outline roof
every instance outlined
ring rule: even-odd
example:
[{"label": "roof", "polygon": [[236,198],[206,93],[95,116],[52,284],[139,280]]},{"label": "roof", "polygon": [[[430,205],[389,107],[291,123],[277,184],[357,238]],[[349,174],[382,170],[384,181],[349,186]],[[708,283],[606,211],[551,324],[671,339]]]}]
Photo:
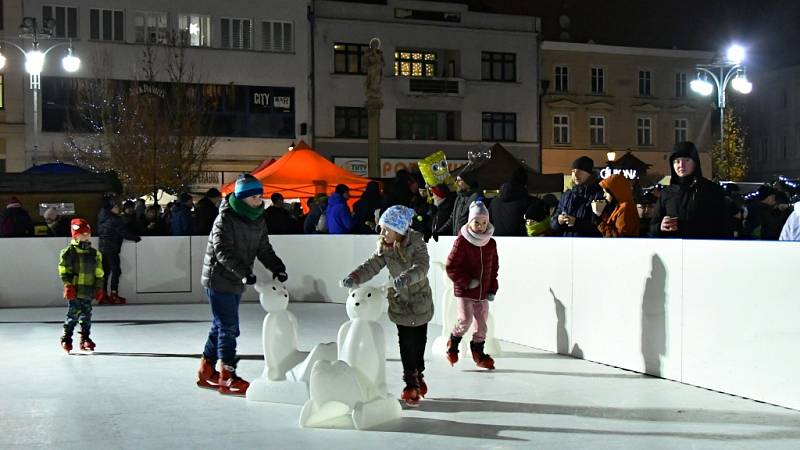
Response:
[{"label": "roof", "polygon": [[499,189],[501,185],[509,181],[512,173],[521,166],[529,176],[527,185],[529,193],[540,193],[559,192],[563,191],[563,174],[541,174],[518,159],[500,144],[496,143],[490,149],[490,157],[471,160],[465,167],[454,170],[452,174],[472,173],[478,182],[481,189],[494,190]]}]

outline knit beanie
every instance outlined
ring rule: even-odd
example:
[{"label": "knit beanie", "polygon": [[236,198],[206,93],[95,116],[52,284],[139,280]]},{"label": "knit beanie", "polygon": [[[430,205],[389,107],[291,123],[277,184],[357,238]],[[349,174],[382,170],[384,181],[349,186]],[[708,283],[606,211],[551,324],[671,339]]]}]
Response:
[{"label": "knit beanie", "polygon": [[381,216],[379,220],[379,225],[394,231],[405,236],[410,226],[415,213],[413,209],[400,205],[396,205],[387,209]]},{"label": "knit beanie", "polygon": [[586,156],[582,156],[573,161],[571,168],[574,169],[579,169],[591,174],[594,168],[594,161],[590,158]]},{"label": "knit beanie", "polygon": [[432,193],[437,197],[445,199],[450,192],[450,190],[446,184],[441,183],[430,188]]},{"label": "knit beanie", "polygon": [[242,174],[237,179],[235,184],[234,195],[237,199],[242,199],[256,195],[263,196],[263,187],[260,181],[251,175],[249,174]]},{"label": "knit beanie", "polygon": [[468,223],[474,219],[478,217],[485,217],[488,221],[489,217],[489,212],[485,204],[481,201],[475,201],[470,204],[469,210]]},{"label": "knit beanie", "polygon": [[70,231],[71,229],[71,235],[73,239],[77,239],[81,235],[85,233],[91,233],[91,228],[87,221],[83,219],[79,218],[74,218],[71,221]]}]

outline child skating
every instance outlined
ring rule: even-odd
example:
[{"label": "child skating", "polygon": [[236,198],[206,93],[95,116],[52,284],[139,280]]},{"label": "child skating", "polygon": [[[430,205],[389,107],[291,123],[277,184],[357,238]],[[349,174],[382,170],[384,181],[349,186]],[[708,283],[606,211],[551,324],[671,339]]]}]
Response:
[{"label": "child skating", "polygon": [[415,214],[413,209],[397,205],[389,208],[381,215],[379,222],[381,229],[377,249],[371,257],[352,272],[340,283],[343,287],[354,288],[376,276],[386,266],[393,280],[393,287],[388,288],[388,316],[397,326],[405,386],[400,398],[409,406],[417,406],[421,398],[427,394],[427,385],[424,380],[424,355],[427,339],[427,325],[433,316],[433,304],[432,293],[427,275],[429,268],[429,256],[422,234],[409,228]]},{"label": "child skating", "polygon": [[470,204],[467,224],[462,227],[447,260],[446,271],[454,286],[454,293],[458,306],[458,319],[449,339],[446,357],[453,366],[458,360],[458,348],[462,338],[471,325],[474,318],[476,327],[470,346],[473,359],[478,367],[494,370],[494,361],[484,350],[489,310],[489,302],[493,301],[498,288],[498,258],[495,240],[492,237],[494,229],[489,219],[489,212],[483,202],[477,201]]},{"label": "child skating", "polygon": [[80,323],[80,351],[93,351],[96,347],[90,336],[92,309],[92,299],[100,300],[103,295],[103,272],[101,252],[91,246],[91,228],[84,219],[76,218],[71,221],[70,227],[72,239],[67,247],[60,252],[59,275],[64,285],[64,297],[68,302],[68,309],[63,327],[64,332],[61,338],[61,348],[68,353],[73,349],[72,337],[75,326]]}]

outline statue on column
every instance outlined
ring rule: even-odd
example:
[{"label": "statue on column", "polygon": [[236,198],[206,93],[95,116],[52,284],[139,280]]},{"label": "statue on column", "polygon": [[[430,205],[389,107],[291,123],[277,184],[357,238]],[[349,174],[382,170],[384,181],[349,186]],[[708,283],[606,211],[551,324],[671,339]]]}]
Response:
[{"label": "statue on column", "polygon": [[366,92],[366,101],[368,109],[379,110],[383,107],[381,86],[382,84],[383,71],[385,63],[383,56],[383,52],[381,49],[381,41],[377,38],[372,38],[369,43],[369,47],[365,53],[365,61],[367,70],[367,74],[365,82]]}]

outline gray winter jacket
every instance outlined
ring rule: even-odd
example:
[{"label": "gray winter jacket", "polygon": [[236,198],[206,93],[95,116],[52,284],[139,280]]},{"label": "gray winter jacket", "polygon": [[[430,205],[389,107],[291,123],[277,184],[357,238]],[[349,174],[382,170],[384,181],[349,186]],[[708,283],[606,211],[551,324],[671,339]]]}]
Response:
[{"label": "gray winter jacket", "polygon": [[392,286],[388,290],[389,305],[388,314],[391,321],[399,325],[412,327],[422,325],[430,321],[433,316],[433,304],[432,291],[427,276],[429,268],[429,257],[422,233],[410,229],[407,236],[400,244],[400,251],[382,245],[379,240],[377,250],[367,261],[362,264],[352,273],[359,283],[365,283],[376,275],[386,266],[393,279],[406,272],[410,278],[408,286],[395,290]]},{"label": "gray winter jacket", "polygon": [[242,279],[253,272],[255,257],[268,269],[274,273],[285,272],[285,266],[282,261],[275,253],[269,241],[265,214],[261,215],[257,220],[253,221],[241,216],[234,211],[226,198],[221,203],[219,213],[213,224],[204,260],[201,282],[204,287],[225,293],[242,294],[245,289]]}]

